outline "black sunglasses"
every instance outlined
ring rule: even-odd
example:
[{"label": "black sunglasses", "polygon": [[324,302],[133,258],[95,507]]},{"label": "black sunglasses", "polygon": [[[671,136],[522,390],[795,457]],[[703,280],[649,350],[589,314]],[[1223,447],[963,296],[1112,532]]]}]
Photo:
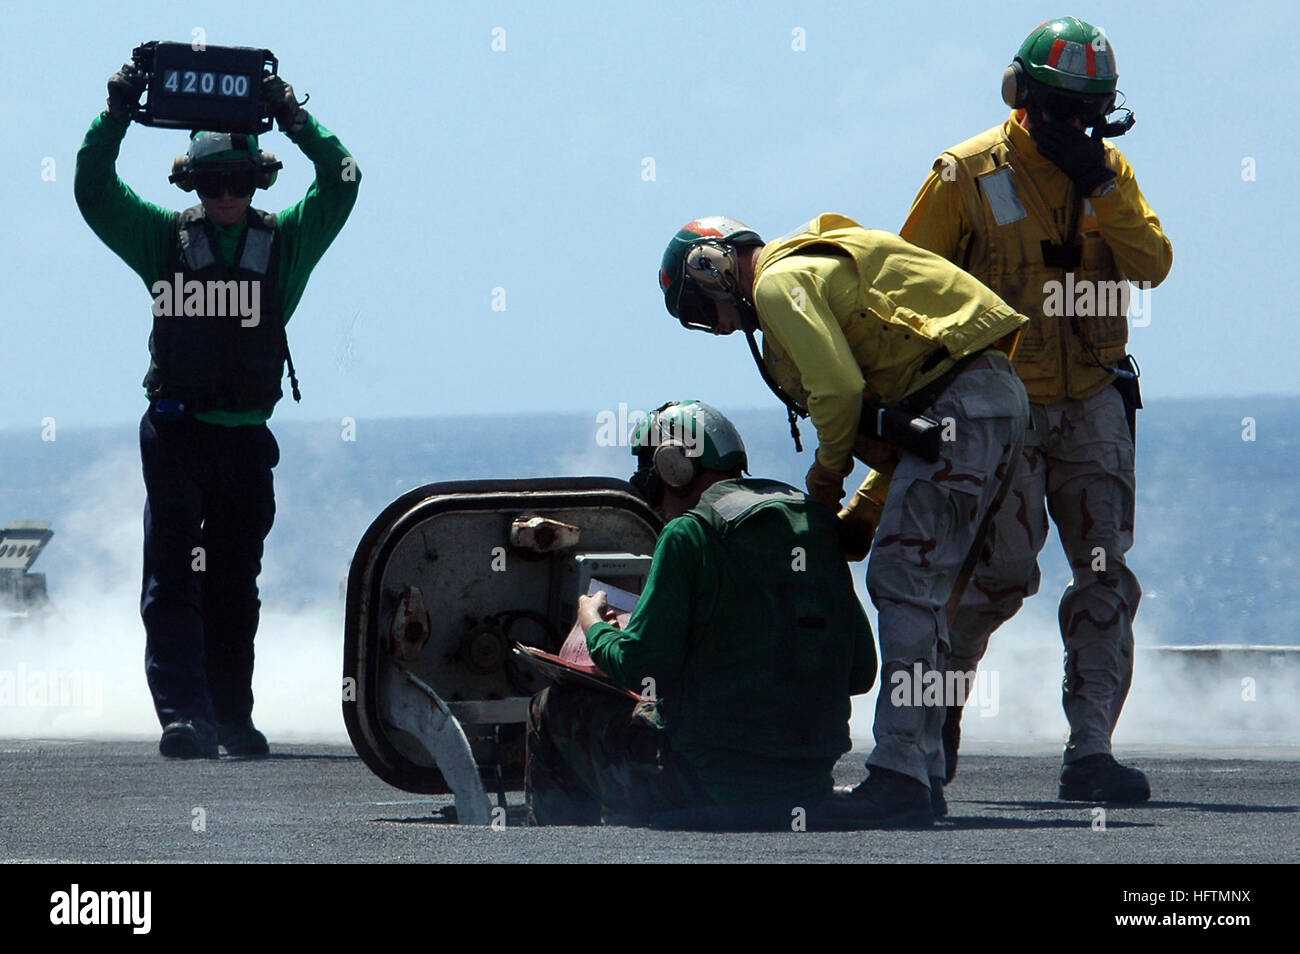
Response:
[{"label": "black sunglasses", "polygon": [[1040,108],[1052,119],[1061,122],[1068,122],[1077,119],[1085,126],[1090,126],[1104,118],[1113,99],[1110,95],[1094,96],[1082,96],[1048,92],[1039,97]]},{"label": "black sunglasses", "polygon": [[193,172],[192,177],[195,189],[202,198],[217,198],[228,192],[234,198],[244,198],[252,195],[255,190],[257,182],[257,171],[250,166],[242,166],[238,168],[217,168],[197,169]]},{"label": "black sunglasses", "polygon": [[654,468],[649,455],[638,456],[638,470],[629,478],[629,482],[636,491],[647,503],[652,509],[656,509],[663,500],[665,485]]},{"label": "black sunglasses", "polygon": [[678,317],[681,324],[688,329],[713,331],[717,323],[717,312],[715,301],[708,297],[703,289],[687,274],[683,281],[683,285],[678,302]]}]

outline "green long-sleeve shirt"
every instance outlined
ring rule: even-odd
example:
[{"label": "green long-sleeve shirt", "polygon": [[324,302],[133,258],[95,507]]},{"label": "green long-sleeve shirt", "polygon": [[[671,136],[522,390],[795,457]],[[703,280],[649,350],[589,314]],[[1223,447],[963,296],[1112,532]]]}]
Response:
[{"label": "green long-sleeve shirt", "polygon": [[[721,591],[715,546],[700,523],[683,517],[669,522],[660,535],[646,584],[625,630],[604,622],[595,623],[586,635],[593,660],[619,685],[642,694],[644,678],[654,678],[656,694],[670,697],[678,684],[691,642],[695,614],[702,607],[714,607]],[[849,695],[870,692],[875,663],[870,631],[864,626],[855,633],[854,665],[849,682]]]},{"label": "green long-sleeve shirt", "polygon": [[[117,123],[104,112],[93,121],[77,155],[74,192],[81,213],[93,232],[141,278],[147,288],[170,276],[165,273],[173,240],[173,211],[143,200],[117,176],[115,165],[121,142],[129,126]],[[286,325],[304,292],[310,273],[342,228],[355,202],[361,174],[350,154],[335,135],[311,117],[301,130],[288,136],[315,165],[315,177],[303,199],[276,215],[280,234],[280,284]],[[229,426],[260,424],[271,418],[272,407],[247,411],[208,411],[194,415],[203,422]],[[231,265],[247,225],[242,222],[235,226],[214,228],[222,256]]]},{"label": "green long-sleeve shirt", "polygon": [[[831,769],[839,752],[848,747],[848,696],[869,691],[877,668],[872,634],[842,558],[829,516],[793,537],[771,526],[760,533],[745,531],[742,548],[777,547],[786,553],[794,543],[807,552],[807,572],[789,575],[790,584],[771,584],[778,603],[824,596],[828,628],[817,634],[832,645],[831,656],[816,656],[819,665],[832,658],[841,660],[841,671],[803,680],[784,671],[797,663],[799,648],[791,644],[787,621],[756,607],[769,606],[763,582],[737,579],[735,557],[723,553],[717,536],[690,515],[670,521],[660,535],[645,587],[624,630],[602,621],[588,628],[587,643],[593,659],[615,682],[640,694],[652,686],[676,752],[684,759],[707,792],[719,803],[742,803],[789,795],[829,795]],[[794,724],[807,730],[807,749],[787,747]],[[827,719],[840,725],[834,737],[826,736]]]}]

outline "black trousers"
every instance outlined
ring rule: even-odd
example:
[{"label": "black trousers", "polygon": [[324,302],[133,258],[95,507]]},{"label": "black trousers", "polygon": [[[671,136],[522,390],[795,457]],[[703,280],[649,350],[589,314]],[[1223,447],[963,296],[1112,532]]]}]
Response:
[{"label": "black trousers", "polygon": [[146,675],[161,725],[184,718],[237,723],[249,719],[252,709],[253,644],[258,625],[260,605],[257,583],[264,541],[273,523],[275,510],[272,470],[279,460],[279,447],[266,425],[225,427],[185,419],[167,420],[152,409],[143,416],[140,429],[141,454],[147,497],[144,513],[144,554],[141,612],[146,632]]}]

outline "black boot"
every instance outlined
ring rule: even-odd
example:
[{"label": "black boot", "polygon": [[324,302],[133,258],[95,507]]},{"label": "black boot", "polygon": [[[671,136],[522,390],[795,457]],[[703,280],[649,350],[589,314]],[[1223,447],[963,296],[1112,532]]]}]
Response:
[{"label": "black boot", "polygon": [[946,766],[945,776],[943,780],[945,784],[951,783],[955,776],[957,768],[961,731],[960,726],[963,710],[962,706],[948,706],[941,732],[941,736]]},{"label": "black boot", "polygon": [[904,774],[877,766],[869,766],[869,777],[852,790],[853,812],[863,828],[905,828],[928,827],[933,824],[934,818],[930,792],[924,784]]},{"label": "black boot", "polygon": [[179,719],[167,725],[164,729],[159,745],[160,754],[166,757],[180,759],[219,758],[218,743],[214,726],[204,719]]},{"label": "black boot", "polygon": [[1099,753],[1063,765],[1060,775],[1059,796],[1060,800],[1095,802],[1128,803],[1146,802],[1150,796],[1149,784],[1144,774],[1139,770],[1121,765],[1109,753]]},{"label": "black boot", "polygon": [[217,724],[217,736],[221,746],[225,748],[228,755],[249,757],[269,755],[269,747],[265,736],[254,727],[250,719],[242,724],[222,723]]},{"label": "black boot", "polygon": [[930,800],[933,817],[937,819],[944,817],[949,813],[943,790],[945,782],[942,778],[931,776],[930,781]]}]

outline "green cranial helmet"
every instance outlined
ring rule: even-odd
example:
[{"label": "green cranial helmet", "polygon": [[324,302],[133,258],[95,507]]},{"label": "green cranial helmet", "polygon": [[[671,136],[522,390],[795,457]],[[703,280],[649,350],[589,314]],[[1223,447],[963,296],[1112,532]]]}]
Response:
[{"label": "green cranial helmet", "polygon": [[203,131],[193,132],[186,156],[187,164],[192,167],[197,164],[215,162],[259,161],[260,153],[257,137],[253,134]]},{"label": "green cranial helmet", "polygon": [[1114,52],[1103,30],[1075,17],[1063,17],[1042,24],[1030,33],[1022,43],[1016,56],[1030,80],[1062,91],[1089,96],[1107,95],[1115,92],[1118,76]]},{"label": "green cranial helmet", "polygon": [[[639,461],[638,476],[650,480],[658,479],[671,488],[686,487],[701,469],[730,473],[737,470],[748,471],[748,462],[744,444],[734,425],[716,409],[697,400],[667,403],[649,414],[638,426],[631,440],[633,454]],[[632,482],[645,492],[635,477]]]},{"label": "green cranial helmet", "polygon": [[759,235],[743,223],[725,216],[710,216],[693,220],[682,227],[671,240],[663,256],[658,278],[668,312],[688,328],[712,330],[717,315],[710,302],[731,297],[739,279],[736,248],[764,244]]},{"label": "green cranial helmet", "polygon": [[[169,180],[186,192],[198,190],[204,196],[202,181],[204,177],[241,174],[244,178],[242,185],[231,184],[232,195],[247,196],[256,188],[267,189],[274,183],[283,164],[273,154],[261,151],[256,135],[243,133],[197,131],[192,134],[187,152],[174,159]],[[220,193],[222,186],[209,185]]]}]

